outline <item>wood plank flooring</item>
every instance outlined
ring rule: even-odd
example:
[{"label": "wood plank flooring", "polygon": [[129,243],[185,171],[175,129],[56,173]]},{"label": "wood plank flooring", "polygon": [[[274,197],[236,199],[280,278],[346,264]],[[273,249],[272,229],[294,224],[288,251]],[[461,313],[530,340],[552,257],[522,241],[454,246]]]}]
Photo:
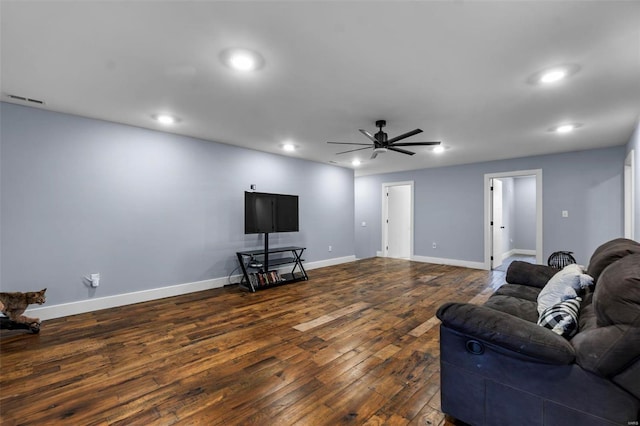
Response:
[{"label": "wood plank flooring", "polygon": [[504,273],[381,258],[375,258],[309,271],[310,280],[250,294],[234,286],[42,322],[40,335],[3,330],[0,336],[0,417],[2,425],[326,425],[349,424],[378,425],[452,425],[439,408],[439,321],[433,317],[438,307],[446,301],[471,301],[481,304],[502,281]]}]

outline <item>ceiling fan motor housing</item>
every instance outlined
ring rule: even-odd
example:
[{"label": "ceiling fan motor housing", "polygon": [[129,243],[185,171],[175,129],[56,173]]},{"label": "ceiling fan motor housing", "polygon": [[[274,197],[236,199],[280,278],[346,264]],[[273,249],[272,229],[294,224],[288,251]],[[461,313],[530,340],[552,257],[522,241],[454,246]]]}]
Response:
[{"label": "ceiling fan motor housing", "polygon": [[388,135],[384,132],[381,130],[375,134],[375,137],[378,143],[383,144],[383,145],[387,143],[388,137]]},{"label": "ceiling fan motor housing", "polygon": [[387,143],[388,137],[386,133],[382,131],[382,128],[386,126],[386,121],[384,120],[376,120],[376,125],[380,130],[375,134],[375,138],[378,143],[376,143],[376,147],[379,144],[384,145]]}]

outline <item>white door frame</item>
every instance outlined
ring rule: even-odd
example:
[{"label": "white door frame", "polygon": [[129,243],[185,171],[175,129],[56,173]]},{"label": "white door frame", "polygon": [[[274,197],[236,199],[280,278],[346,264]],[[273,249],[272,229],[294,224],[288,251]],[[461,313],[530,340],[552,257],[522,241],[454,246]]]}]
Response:
[{"label": "white door frame", "polygon": [[626,157],[624,165],[624,237],[635,240],[635,228],[634,224],[635,218],[635,164],[634,157],[635,155],[634,150],[630,150]]},{"label": "white door frame", "polygon": [[484,247],[484,269],[491,270],[492,241],[491,214],[491,198],[490,183],[491,179],[534,175],[536,180],[536,263],[543,264],[543,243],[542,239],[543,231],[542,202],[542,169],[534,169],[530,170],[524,170],[496,173],[489,173],[484,175]]},{"label": "white door frame", "polygon": [[410,191],[410,250],[409,259],[412,259],[414,254],[414,181],[404,181],[400,182],[396,182],[382,183],[381,194],[382,203],[381,218],[381,234],[382,238],[381,245],[382,250],[381,251],[383,257],[388,257],[387,241],[387,237],[388,228],[386,220],[386,215],[388,207],[388,200],[386,194],[387,192],[387,188],[394,186],[403,186],[410,185]]}]

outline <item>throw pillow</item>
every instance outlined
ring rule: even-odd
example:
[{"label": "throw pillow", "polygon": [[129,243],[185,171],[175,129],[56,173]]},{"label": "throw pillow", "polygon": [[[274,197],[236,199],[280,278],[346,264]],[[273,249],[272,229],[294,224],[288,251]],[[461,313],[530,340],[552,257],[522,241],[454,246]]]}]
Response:
[{"label": "throw pillow", "polygon": [[577,298],[566,300],[550,307],[543,312],[538,321],[538,325],[540,325],[551,330],[557,334],[568,339],[574,336],[578,330],[578,320],[581,298]]},{"label": "throw pillow", "polygon": [[576,298],[579,290],[586,288],[593,283],[593,278],[584,273],[584,267],[576,264],[570,264],[554,275],[540,292],[537,299],[538,306],[537,307],[539,316],[548,308],[568,299]]}]

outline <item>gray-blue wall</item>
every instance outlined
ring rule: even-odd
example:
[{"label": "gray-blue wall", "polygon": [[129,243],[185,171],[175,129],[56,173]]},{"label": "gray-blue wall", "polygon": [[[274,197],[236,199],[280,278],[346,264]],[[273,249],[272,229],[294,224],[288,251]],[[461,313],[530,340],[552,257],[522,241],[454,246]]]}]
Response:
[{"label": "gray-blue wall", "polygon": [[[375,256],[381,245],[381,183],[413,180],[415,184],[414,255],[484,263],[484,174],[536,169],[542,169],[543,191],[543,255],[545,259],[551,253],[558,250],[574,251],[577,261],[586,263],[594,249],[603,242],[623,234],[623,169],[625,146],[553,155],[539,156],[379,175],[363,176],[355,179],[355,215],[356,257],[361,258]],[[569,211],[569,218],[561,218],[562,209]],[[437,249],[431,248],[432,242],[437,242]],[[360,226],[364,220],[368,226]]]},{"label": "gray-blue wall", "polygon": [[[353,170],[240,148],[198,139],[0,102],[1,218],[0,287],[6,291],[29,291],[47,287],[48,305],[64,303],[228,276],[237,266],[235,251],[262,247],[262,235],[244,235],[244,192],[254,183],[259,191],[300,195],[300,232],[270,235],[270,245],[301,245],[307,247],[306,261],[317,261],[354,255]],[[101,283],[98,289],[88,289],[82,282],[82,275],[101,272]]]}]

